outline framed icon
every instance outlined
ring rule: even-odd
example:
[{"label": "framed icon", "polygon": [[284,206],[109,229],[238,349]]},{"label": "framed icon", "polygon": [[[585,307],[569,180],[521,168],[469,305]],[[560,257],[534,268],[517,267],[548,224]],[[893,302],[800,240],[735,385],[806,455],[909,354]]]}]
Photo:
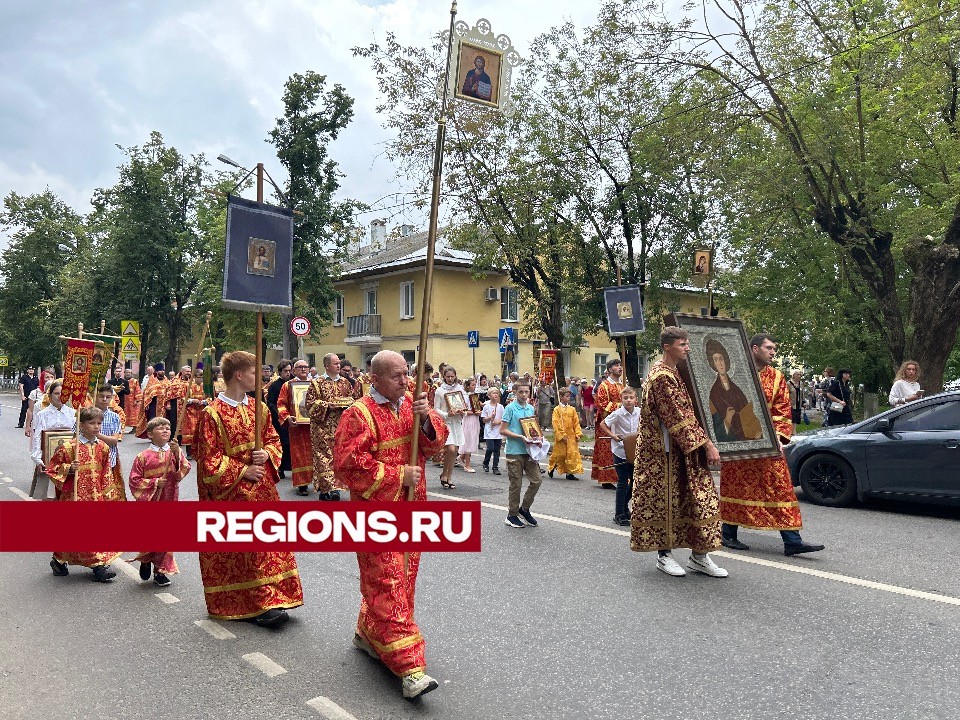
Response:
[{"label": "framed icon", "polygon": [[482,403],[480,402],[479,393],[469,393],[469,403],[471,412],[480,413],[482,410]]},{"label": "framed icon", "polygon": [[451,414],[467,410],[466,401],[462,392],[458,391],[444,393],[444,399],[449,413]]},{"label": "framed icon", "polygon": [[258,275],[269,277],[274,277],[276,268],[276,242],[259,238],[252,237],[248,238],[248,253],[247,274]]},{"label": "framed icon", "polygon": [[712,251],[708,249],[699,249],[694,252],[693,267],[693,275],[698,276],[709,276],[711,271]]},{"label": "framed icon", "polygon": [[536,417],[521,418],[520,421],[521,429],[525,438],[529,440],[543,440],[543,432],[536,418]]},{"label": "framed icon", "polygon": [[52,458],[58,447],[64,446],[66,442],[74,439],[74,434],[72,430],[68,429],[48,429],[41,432],[41,458],[45,467]]},{"label": "framed icon", "polygon": [[678,326],[689,332],[690,350],[687,360],[680,363],[678,369],[692,399],[696,416],[725,461],[780,456],[779,444],[742,322],[736,319],[684,314],[671,314],[664,317],[665,324]]},{"label": "framed icon", "polygon": [[295,424],[310,424],[310,418],[309,409],[305,407],[306,396],[311,384],[310,381],[290,381],[290,393],[294,410],[294,420]]}]

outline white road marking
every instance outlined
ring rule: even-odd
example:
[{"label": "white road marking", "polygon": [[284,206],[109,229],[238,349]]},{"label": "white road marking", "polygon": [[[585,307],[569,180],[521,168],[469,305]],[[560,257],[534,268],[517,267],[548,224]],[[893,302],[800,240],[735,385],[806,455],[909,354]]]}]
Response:
[{"label": "white road marking", "polygon": [[221,640],[235,639],[235,635],[224,627],[210,619],[194,620],[194,624],[216,639]]},{"label": "white road marking", "polygon": [[357,720],[356,717],[328,698],[323,696],[318,696],[306,702],[306,705],[314,709],[321,715],[329,720]]},{"label": "white road marking", "polygon": [[[837,573],[754,557],[722,551],[713,551],[710,556],[725,558],[834,581],[914,598],[952,605],[960,606],[960,598],[903,587],[844,575]],[[594,525],[561,517],[545,515],[538,513],[535,517],[539,520],[545,520],[629,538],[629,531]],[[446,500],[464,500],[467,498],[432,492],[427,495]],[[507,512],[508,507],[480,501],[481,507]]]},{"label": "white road marking", "polygon": [[28,493],[18,488],[14,487],[6,488],[24,500],[34,501],[38,499],[30,497]]},{"label": "white road marking", "polygon": [[165,604],[172,604],[180,602],[179,598],[169,593],[163,592],[161,593],[156,593],[155,596],[157,599]]},{"label": "white road marking", "polygon": [[12,483],[13,481],[11,478],[7,477],[3,477],[3,481],[7,483]]},{"label": "white road marking", "polygon": [[116,561],[113,566],[133,580],[139,584],[143,582],[139,576],[139,570],[132,565],[132,563],[121,558]]},{"label": "white road marking", "polygon": [[288,672],[284,668],[265,655],[259,652],[254,652],[242,656],[246,661],[265,674],[270,677],[274,677]]}]

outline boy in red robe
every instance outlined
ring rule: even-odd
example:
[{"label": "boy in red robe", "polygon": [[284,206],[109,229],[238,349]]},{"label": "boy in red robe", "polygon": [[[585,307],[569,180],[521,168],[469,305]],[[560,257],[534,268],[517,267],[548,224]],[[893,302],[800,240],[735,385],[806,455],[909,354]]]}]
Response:
[{"label": "boy in red robe", "polygon": [[[278,435],[271,422],[265,405],[260,405],[262,450],[254,450],[255,424],[255,401],[246,394],[258,388],[258,375],[254,354],[236,350],[224,356],[221,365],[227,389],[205,408],[201,416],[196,443],[198,488],[200,501],[280,501],[276,486],[282,451]],[[269,552],[200,552],[199,561],[208,614],[213,618],[231,620],[248,619],[261,627],[278,627],[288,620],[286,609],[303,605],[303,595],[298,568],[293,553],[286,551]]]},{"label": "boy in red robe", "polygon": [[[110,462],[110,448],[96,437],[101,429],[102,412],[95,407],[82,408],[79,414],[79,444],[74,440],[67,441],[56,450],[47,465],[46,472],[58,490],[58,501],[125,501],[125,493],[122,484],[118,487],[114,480]],[[69,574],[68,563],[91,568],[95,582],[111,582],[116,573],[108,565],[120,556],[121,552],[55,552],[50,562],[54,576],[65,576]]]},{"label": "boy in red robe", "polygon": [[[352,500],[404,502],[409,488],[415,488],[415,500],[426,500],[424,461],[444,446],[448,432],[442,417],[429,406],[426,393],[421,393],[416,401],[407,393],[407,367],[403,356],[393,351],[382,351],[373,357],[371,365],[371,391],[345,410],[335,432],[333,459],[335,478],[350,489]],[[401,679],[403,697],[411,699],[437,688],[438,682],[425,673],[425,643],[414,618],[414,594],[421,553],[408,553],[405,573],[404,552],[358,553],[362,600],[354,642],[356,647],[382,662]],[[415,412],[420,416],[418,457],[409,465]]]},{"label": "boy in red robe", "polygon": [[[130,490],[136,501],[175,501],[179,499],[179,483],[189,472],[191,467],[184,452],[176,443],[170,444],[171,428],[169,421],[162,417],[156,417],[147,424],[146,430],[151,442],[150,447],[137,455],[130,472],[129,481]],[[179,572],[173,554],[168,552],[142,552],[134,559],[141,563],[139,573],[142,580],[149,580],[153,568],[155,584],[163,588],[171,584],[168,576]]]}]

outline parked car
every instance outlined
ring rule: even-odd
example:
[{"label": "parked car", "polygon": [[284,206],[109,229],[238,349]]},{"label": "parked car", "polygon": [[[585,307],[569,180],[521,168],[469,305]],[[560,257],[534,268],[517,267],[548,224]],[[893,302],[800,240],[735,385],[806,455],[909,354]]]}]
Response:
[{"label": "parked car", "polygon": [[858,423],[795,436],[785,448],[785,455],[794,484],[802,487],[805,497],[813,503],[830,506],[844,506],[867,497],[896,498],[913,501],[946,504],[960,504],[960,390],[931,396],[887,411]]}]

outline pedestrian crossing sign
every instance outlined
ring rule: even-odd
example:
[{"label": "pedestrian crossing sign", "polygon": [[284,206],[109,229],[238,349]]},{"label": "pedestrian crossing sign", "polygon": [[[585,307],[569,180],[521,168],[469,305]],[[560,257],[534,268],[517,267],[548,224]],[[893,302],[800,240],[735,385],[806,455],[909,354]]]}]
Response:
[{"label": "pedestrian crossing sign", "polygon": [[140,349],[140,343],[139,338],[127,337],[124,341],[122,348],[122,353],[139,353]]},{"label": "pedestrian crossing sign", "polygon": [[6,356],[0,356],[0,367],[8,367],[9,365],[9,358]]},{"label": "pedestrian crossing sign", "polygon": [[139,337],[140,333],[140,325],[138,321],[128,320],[121,320],[121,336],[125,337]]}]

